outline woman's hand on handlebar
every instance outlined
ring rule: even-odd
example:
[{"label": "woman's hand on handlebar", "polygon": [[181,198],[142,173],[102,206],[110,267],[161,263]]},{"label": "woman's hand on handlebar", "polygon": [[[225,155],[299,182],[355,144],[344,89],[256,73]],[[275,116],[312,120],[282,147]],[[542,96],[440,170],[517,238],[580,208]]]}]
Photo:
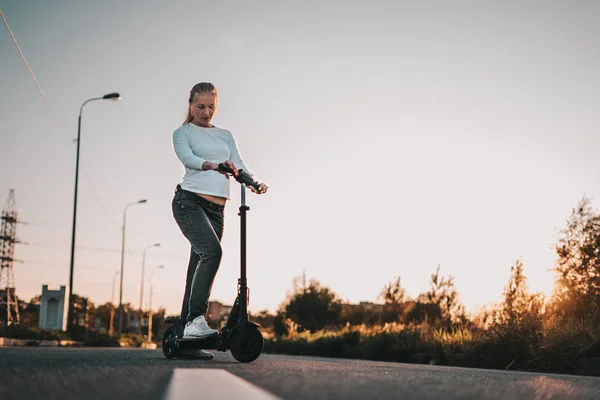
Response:
[{"label": "woman's hand on handlebar", "polygon": [[267,192],[268,188],[268,187],[266,184],[262,183],[259,184],[259,188],[258,190],[253,186],[249,186],[250,190],[255,193],[259,194],[263,194]]},{"label": "woman's hand on handlebar", "polygon": [[228,177],[232,172],[236,180],[242,183],[244,183],[250,188],[252,192],[259,194],[263,194],[267,192],[268,186],[264,183],[259,183],[255,181],[253,175],[245,171],[240,174],[234,162],[227,160],[219,164],[211,163],[211,168],[220,172]]},{"label": "woman's hand on handlebar", "polygon": [[[233,170],[233,175],[236,176],[238,175],[238,171],[233,161],[227,160],[220,163],[227,166]],[[213,163],[214,168],[213,169],[219,172],[224,175],[228,176],[229,174],[228,172],[220,170],[219,167],[219,163]]]}]

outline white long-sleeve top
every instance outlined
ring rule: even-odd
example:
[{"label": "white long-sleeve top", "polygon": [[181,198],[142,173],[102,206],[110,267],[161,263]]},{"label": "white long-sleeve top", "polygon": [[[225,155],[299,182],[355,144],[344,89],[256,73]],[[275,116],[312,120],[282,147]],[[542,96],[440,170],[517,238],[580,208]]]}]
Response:
[{"label": "white long-sleeve top", "polygon": [[200,127],[191,123],[187,123],[176,129],[173,133],[173,142],[175,153],[185,168],[185,174],[181,183],[182,189],[197,193],[222,197],[230,199],[230,179],[217,171],[209,170],[204,172],[201,167],[205,161],[220,163],[226,160],[230,160],[234,162],[238,170],[242,169],[250,173],[240,156],[235,138],[230,131],[216,127],[210,128]]}]

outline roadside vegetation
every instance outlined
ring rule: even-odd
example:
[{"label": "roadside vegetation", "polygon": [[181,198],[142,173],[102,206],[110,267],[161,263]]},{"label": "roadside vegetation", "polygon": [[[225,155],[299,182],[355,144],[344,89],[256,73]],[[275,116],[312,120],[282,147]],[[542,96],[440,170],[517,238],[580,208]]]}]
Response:
[{"label": "roadside vegetation", "polygon": [[410,299],[398,276],[383,287],[378,303],[344,304],[330,288],[322,287],[316,279],[307,284],[298,285],[274,315],[264,312],[254,318],[266,328],[266,351],[276,353],[434,364],[486,368],[565,373],[577,373],[579,361],[600,357],[600,214],[591,207],[589,199],[583,198],[572,211],[555,247],[557,256],[553,271],[556,277],[555,289],[549,299],[539,293],[532,293],[528,287],[525,267],[519,259],[510,267],[511,275],[498,302],[473,315],[466,314],[452,276],[443,276],[439,266],[431,275],[428,291]]},{"label": "roadside vegetation", "polygon": [[[444,276],[439,265],[431,275],[427,291],[411,298],[402,285],[400,275],[383,286],[377,302],[344,303],[331,288],[322,286],[317,280],[295,280],[292,290],[274,315],[264,311],[249,317],[260,324],[265,338],[265,352],[295,355],[304,355],[515,370],[566,373],[582,373],[579,365],[582,360],[600,359],[600,214],[592,208],[589,199],[583,197],[569,216],[555,246],[556,258],[552,271],[555,275],[555,288],[550,298],[531,291],[527,283],[526,268],[519,259],[509,266],[511,274],[497,302],[474,314],[468,314],[462,304],[452,275]],[[7,327],[0,324],[0,336],[36,340],[75,340],[86,346],[140,346],[146,340],[147,324],[141,329],[131,324],[138,312],[129,303],[124,306],[124,335],[121,340],[108,333],[112,305],[108,303],[96,307],[85,297],[76,296],[74,317],[75,333],[70,336],[63,332],[45,332],[36,328],[39,317],[39,296],[27,303],[20,302],[21,325]],[[155,340],[160,341],[164,326],[165,309],[154,311],[153,332]],[[222,318],[210,321],[212,326],[223,324]],[[583,373],[600,375],[597,370]],[[409,266],[398,266],[400,271]]]}]

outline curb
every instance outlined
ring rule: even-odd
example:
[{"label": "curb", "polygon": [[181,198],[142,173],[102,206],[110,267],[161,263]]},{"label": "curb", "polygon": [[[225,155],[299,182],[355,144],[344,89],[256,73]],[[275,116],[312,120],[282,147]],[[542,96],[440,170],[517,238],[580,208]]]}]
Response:
[{"label": "curb", "polygon": [[83,346],[83,343],[71,340],[48,340],[26,339],[20,339],[8,338],[0,337],[0,347],[17,346],[33,346],[48,347]]}]

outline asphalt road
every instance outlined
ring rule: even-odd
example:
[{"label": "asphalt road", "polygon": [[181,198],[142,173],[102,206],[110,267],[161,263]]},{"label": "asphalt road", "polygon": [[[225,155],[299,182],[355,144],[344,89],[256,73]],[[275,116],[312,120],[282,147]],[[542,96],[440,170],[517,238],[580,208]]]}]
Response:
[{"label": "asphalt road", "polygon": [[[194,369],[197,377],[210,371],[201,368],[225,370],[238,377],[282,399],[510,399],[600,399],[600,378],[472,369],[382,362],[262,354],[257,361],[245,365],[234,360],[229,353],[216,352],[212,361],[166,359],[160,350],[77,348],[32,348],[0,347],[0,400],[47,399],[92,399],[165,400],[176,369]],[[217,390],[202,378],[193,378],[180,384],[197,394],[196,399],[208,399],[207,392]],[[234,385],[221,384],[219,398],[223,398],[223,393],[234,390]]]}]

